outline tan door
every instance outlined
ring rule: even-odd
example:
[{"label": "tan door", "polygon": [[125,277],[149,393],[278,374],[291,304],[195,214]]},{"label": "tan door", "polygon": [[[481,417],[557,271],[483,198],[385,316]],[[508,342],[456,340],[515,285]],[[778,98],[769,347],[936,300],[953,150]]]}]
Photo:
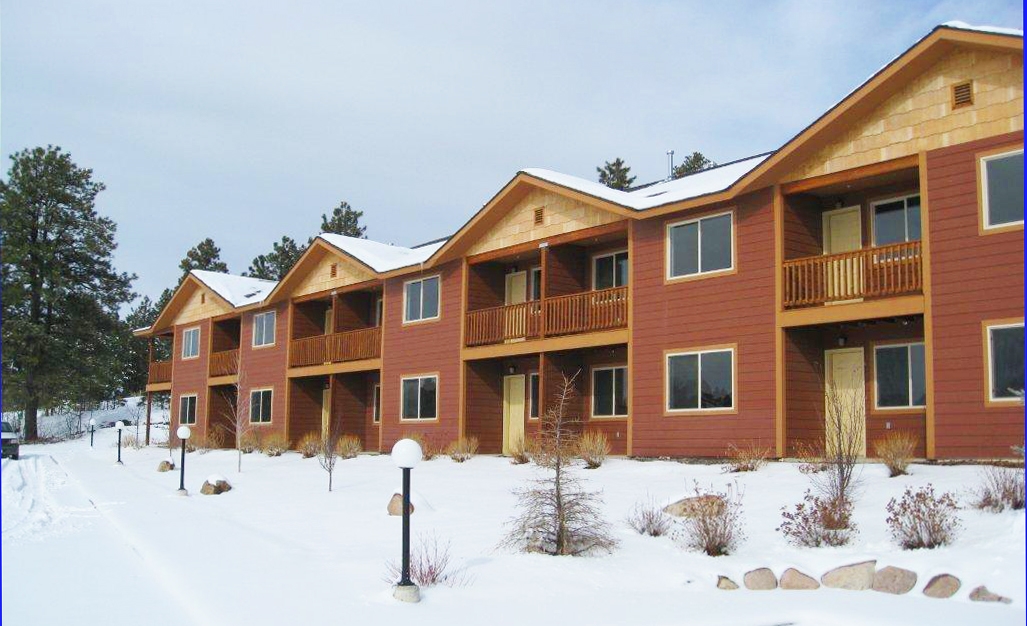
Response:
[{"label": "tan door", "polygon": [[[855,206],[824,212],[823,217],[823,238],[825,254],[834,255],[861,250],[862,244],[861,207]],[[826,265],[824,278],[828,302],[851,301],[860,299],[863,293],[864,273],[862,259],[858,257],[845,257],[831,261]]]},{"label": "tan door", "polygon": [[324,318],[324,327],[326,335],[334,333],[333,312],[332,308],[325,309]]},{"label": "tan door", "polygon": [[331,418],[331,392],[330,387],[325,387],[322,392],[321,431],[322,437],[327,437],[329,433],[330,422]]},{"label": "tan door", "polygon": [[[527,296],[527,275],[525,271],[511,273],[506,275],[505,284],[505,302],[507,306],[525,303]],[[526,337],[528,319],[526,307],[518,307],[506,311],[505,324],[505,336],[508,340],[520,340]]]},{"label": "tan door", "polygon": [[512,449],[519,443],[523,443],[525,427],[525,375],[520,375],[504,376],[503,395],[503,454],[510,454]]},{"label": "tan door", "polygon": [[832,453],[840,443],[845,450],[851,446],[857,451],[859,456],[865,456],[866,422],[866,405],[864,359],[864,352],[862,348],[849,348],[825,351],[825,442],[827,450]]}]

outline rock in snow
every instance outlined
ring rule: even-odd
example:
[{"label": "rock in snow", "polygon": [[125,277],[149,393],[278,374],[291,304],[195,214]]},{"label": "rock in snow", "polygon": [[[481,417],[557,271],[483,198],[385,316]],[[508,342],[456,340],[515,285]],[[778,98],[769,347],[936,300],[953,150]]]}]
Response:
[{"label": "rock in snow", "polygon": [[721,575],[718,576],[717,587],[718,589],[727,590],[736,590],[740,587],[736,583],[729,578]]},{"label": "rock in snow", "polygon": [[663,512],[676,517],[681,517],[716,516],[722,513],[725,505],[724,501],[721,497],[714,495],[703,495],[699,496],[687,497],[664,507]]},{"label": "rock in snow", "polygon": [[833,569],[822,576],[821,581],[825,587],[852,590],[865,590],[871,588],[874,580],[876,561],[872,560],[843,566]]},{"label": "rock in snow", "polygon": [[887,566],[875,572],[872,588],[875,591],[899,595],[908,593],[915,586],[917,579],[917,574],[909,570],[892,566]]},{"label": "rock in snow", "polygon": [[210,476],[203,484],[201,488],[200,493],[204,495],[217,495],[231,490],[232,488],[229,482],[221,476]]},{"label": "rock in snow", "polygon": [[951,597],[959,590],[961,583],[958,578],[949,574],[941,574],[934,577],[928,582],[923,591],[924,595],[934,598],[947,598]]},{"label": "rock in snow", "polygon": [[171,471],[175,469],[175,465],[170,461],[166,460],[162,460],[159,464],[157,470],[159,472],[166,472]]},{"label": "rock in snow", "polygon": [[780,588],[787,590],[814,590],[820,588],[820,583],[813,578],[793,568],[788,568],[782,575],[780,579]]},{"label": "rock in snow", "polygon": [[1011,599],[994,593],[990,591],[984,585],[977,587],[970,592],[970,600],[978,602],[997,602],[1006,604],[1010,604],[1012,601]]},{"label": "rock in snow", "polygon": [[[403,512],[403,499],[402,495],[398,493],[394,493],[387,506],[387,511],[390,516],[401,516]],[[411,501],[409,514],[413,514],[415,510],[414,504]]]},{"label": "rock in snow", "polygon": [[772,590],[777,588],[777,579],[773,572],[768,568],[760,568],[747,572],[744,576],[743,581],[747,589],[754,590]]}]

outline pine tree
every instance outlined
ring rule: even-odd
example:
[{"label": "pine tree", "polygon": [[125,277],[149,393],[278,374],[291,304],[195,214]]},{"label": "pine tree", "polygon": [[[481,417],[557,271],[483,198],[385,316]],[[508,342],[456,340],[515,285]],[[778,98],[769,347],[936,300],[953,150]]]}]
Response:
[{"label": "pine tree", "polygon": [[280,242],[274,242],[272,252],[255,257],[246,273],[247,276],[269,280],[281,280],[299,259],[303,252],[292,238],[284,235]]},{"label": "pine tree", "polygon": [[599,175],[598,180],[601,184],[614,189],[623,190],[629,189],[637,177],[629,176],[631,168],[625,164],[621,158],[616,158],[613,162],[606,161],[603,167],[597,167],[596,169]]},{"label": "pine tree", "polygon": [[322,214],[322,220],[320,232],[325,233],[332,233],[359,238],[365,238],[366,227],[359,224],[360,219],[364,212],[353,209],[346,201],[341,201],[338,207],[334,208],[330,218],[326,214]]},{"label": "pine tree", "polygon": [[206,238],[188,251],[179,266],[183,273],[183,279],[192,269],[226,273],[228,272],[228,266],[220,259],[220,250],[211,238]]},{"label": "pine tree", "polygon": [[700,152],[696,151],[685,158],[685,160],[674,168],[672,177],[675,179],[699,172],[716,166],[716,163],[708,158]]},{"label": "pine tree", "polygon": [[60,147],[26,149],[11,156],[12,164],[6,181],[0,181],[0,248],[2,252],[3,408],[24,409],[25,438],[33,439],[38,436],[37,415],[39,408],[82,394],[95,396],[112,394],[118,367],[111,367],[116,341],[109,332],[118,325],[117,308],[132,297],[130,286],[134,276],[117,272],[113,266],[116,226],[111,219],[99,216],[94,209],[95,200],[105,185],[92,179],[92,171],[78,167]]}]

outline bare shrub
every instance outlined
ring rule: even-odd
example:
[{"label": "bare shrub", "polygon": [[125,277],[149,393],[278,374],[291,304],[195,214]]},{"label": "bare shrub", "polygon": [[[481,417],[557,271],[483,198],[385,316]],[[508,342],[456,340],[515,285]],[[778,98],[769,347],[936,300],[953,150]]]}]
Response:
[{"label": "bare shrub", "polygon": [[584,463],[586,469],[596,469],[600,467],[606,459],[609,454],[611,449],[605,434],[599,431],[593,430],[589,430],[579,437],[577,445],[577,453]]},{"label": "bare shrub", "polygon": [[671,521],[656,501],[650,498],[646,500],[636,503],[626,521],[639,534],[655,537],[665,536],[671,529]]},{"label": "bare shrub", "polygon": [[401,438],[413,440],[418,443],[422,451],[422,459],[425,461],[430,461],[437,457],[441,451],[439,447],[420,433],[412,433],[408,432],[403,434]]},{"label": "bare shrub", "polygon": [[220,449],[225,446],[225,431],[219,428],[215,428],[208,432],[205,441],[205,448],[207,451],[211,450]]},{"label": "bare shrub", "polygon": [[985,466],[980,473],[980,483],[973,491],[973,505],[979,509],[997,513],[1001,512],[1007,509],[1020,510],[1025,509],[1025,477],[1023,468],[1005,468],[993,466]]},{"label": "bare shrub", "polygon": [[861,382],[846,389],[831,382],[825,382],[826,407],[824,449],[824,471],[810,475],[814,490],[824,501],[835,503],[842,508],[853,501],[854,492],[859,483],[858,462],[865,452],[864,425],[866,404],[865,387]]},{"label": "bare shrub", "polygon": [[[441,545],[436,535],[419,536],[416,544],[412,547],[410,555],[410,579],[420,587],[429,587],[438,585],[453,586],[461,584],[465,581],[462,570],[449,571],[450,560],[449,541]],[[387,570],[386,581],[394,585],[401,577],[401,564],[391,561],[386,564]]]},{"label": "bare shrub", "polygon": [[523,437],[521,437],[512,442],[510,450],[510,463],[516,465],[525,464],[531,461],[531,457],[528,446]]},{"label": "bare shrub", "polygon": [[360,454],[363,450],[360,438],[354,435],[344,435],[339,437],[335,444],[335,450],[339,458],[344,460],[354,458]]},{"label": "bare shrub", "polygon": [[933,485],[929,484],[914,491],[912,487],[907,487],[901,500],[891,499],[887,506],[888,516],[886,520],[893,538],[903,549],[933,548],[951,543],[961,527],[961,523],[955,512],[959,508],[951,493],[935,494]]},{"label": "bare shrub", "polygon": [[336,428],[333,424],[323,436],[319,440],[316,455],[320,465],[328,474],[328,491],[331,492],[333,485],[333,475],[335,466],[338,459],[337,450],[337,443]]},{"label": "bare shrub", "polygon": [[852,505],[848,502],[826,502],[815,496],[808,489],[804,497],[804,501],[795,505],[792,511],[782,508],[783,523],[776,529],[784,534],[789,543],[802,547],[841,546],[848,544],[856,530],[855,526],[851,519]]},{"label": "bare shrub", "polygon": [[602,517],[600,509],[601,500],[598,492],[585,491],[570,469],[577,451],[578,436],[577,431],[578,417],[569,415],[570,400],[575,396],[574,382],[577,375],[568,377],[564,375],[553,403],[545,412],[541,419],[537,450],[533,457],[537,464],[548,471],[546,476],[532,480],[526,488],[516,491],[520,514],[509,522],[511,529],[501,545],[529,552],[536,552],[554,555],[583,555],[612,550],[617,543],[609,531],[609,525]]},{"label": "bare shrub", "polygon": [[240,438],[239,445],[239,451],[244,454],[252,453],[261,449],[260,430],[255,430],[243,434]]},{"label": "bare shrub", "polygon": [[282,433],[272,433],[261,437],[260,443],[260,451],[270,457],[276,457],[281,456],[284,452],[288,451],[290,442]]},{"label": "bare shrub", "polygon": [[765,466],[771,451],[769,447],[762,446],[758,440],[750,440],[747,445],[740,447],[730,443],[728,447],[729,462],[723,468],[725,472],[735,473],[740,472],[755,472]]},{"label": "bare shrub", "polygon": [[674,538],[688,549],[703,552],[710,556],[721,556],[731,554],[745,537],[742,527],[742,492],[735,486],[729,486],[725,492],[718,492],[711,488],[705,492],[696,485],[695,494],[697,498],[693,515],[678,522],[679,527],[674,534]]},{"label": "bare shrub", "polygon": [[798,467],[801,474],[808,475],[814,474],[827,470],[827,465],[824,458],[823,442],[810,443],[810,442],[800,441],[796,447],[796,455],[800,463]]},{"label": "bare shrub", "polygon": [[302,458],[306,459],[316,457],[322,445],[321,437],[318,433],[308,432],[302,437],[297,445],[297,449],[300,453]]},{"label": "bare shrub", "polygon": [[461,437],[447,445],[444,453],[451,458],[454,462],[462,463],[472,458],[477,453],[479,446],[479,442],[478,437]]},{"label": "bare shrub", "polygon": [[919,443],[919,437],[905,431],[892,431],[874,442],[874,453],[888,469],[891,477],[895,477],[907,474],[906,470],[912,458]]}]

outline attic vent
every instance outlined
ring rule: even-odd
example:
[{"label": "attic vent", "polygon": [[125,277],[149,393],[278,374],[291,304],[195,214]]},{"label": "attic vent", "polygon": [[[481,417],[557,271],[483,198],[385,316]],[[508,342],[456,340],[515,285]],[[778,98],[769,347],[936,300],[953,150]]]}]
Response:
[{"label": "attic vent", "polygon": [[205,302],[205,293],[201,293],[201,297],[200,300],[201,304],[204,304]]},{"label": "attic vent", "polygon": [[952,90],[952,104],[953,108],[972,105],[973,103],[973,84],[971,80],[953,85]]},{"label": "attic vent", "polygon": [[534,210],[534,225],[539,225],[543,224],[544,220],[544,207],[539,207]]},{"label": "attic vent", "polygon": [[332,263],[330,266],[330,277],[332,278],[336,278],[337,276],[338,271],[338,267],[336,263]]}]

